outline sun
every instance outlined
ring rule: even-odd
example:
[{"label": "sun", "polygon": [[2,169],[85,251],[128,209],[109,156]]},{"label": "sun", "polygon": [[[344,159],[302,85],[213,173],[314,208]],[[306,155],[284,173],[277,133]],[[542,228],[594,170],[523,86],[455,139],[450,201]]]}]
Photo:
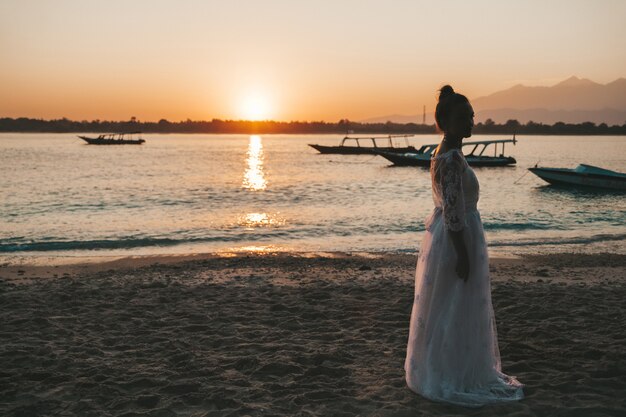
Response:
[{"label": "sun", "polygon": [[270,117],[271,107],[268,98],[261,94],[248,94],[242,101],[240,111],[242,119],[255,121],[262,120],[266,120]]}]

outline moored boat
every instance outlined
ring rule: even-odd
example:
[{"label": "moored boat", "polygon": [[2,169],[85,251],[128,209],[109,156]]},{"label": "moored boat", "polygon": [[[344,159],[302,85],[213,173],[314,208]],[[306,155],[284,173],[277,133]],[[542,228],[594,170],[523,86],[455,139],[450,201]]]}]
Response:
[{"label": "moored boat", "polygon": [[575,169],[561,168],[541,168],[536,166],[528,169],[534,174],[550,184],[565,186],[615,190],[622,191],[626,191],[626,174],[594,166],[584,164],[580,164]]},{"label": "moored boat", "polygon": [[[516,162],[515,158],[508,156],[504,156],[504,147],[505,143],[516,143],[516,138],[511,139],[464,142],[461,147],[472,147],[470,152],[464,153],[465,158],[469,165],[479,167],[490,167],[514,165]],[[426,167],[430,166],[430,161],[439,144],[428,144],[420,147],[416,152],[400,153],[392,153],[376,150],[374,153],[387,159],[397,166],[421,166]],[[484,155],[486,149],[493,144],[495,148],[493,156]],[[497,155],[498,145],[502,144],[502,153]]]},{"label": "moored boat", "polygon": [[[415,152],[418,150],[409,144],[407,138],[414,135],[387,135],[389,136],[373,137],[351,137],[347,136],[342,139],[341,143],[337,146],[333,146],[313,144],[308,145],[323,154],[372,154],[376,151],[399,153]],[[394,138],[405,138],[406,146],[400,147],[394,146],[393,141]],[[372,145],[370,146],[362,146],[362,142],[368,142],[371,141]],[[386,146],[380,146],[380,141],[388,141]],[[352,140],[356,144],[352,145],[346,145],[346,142],[351,142]]]},{"label": "moored boat", "polygon": [[139,136],[140,137],[134,137],[134,135],[141,135],[141,132],[126,132],[120,133],[102,134],[95,138],[93,138],[79,135],[77,136],[87,142],[87,144],[100,145],[111,145],[134,144],[141,144],[145,142],[145,140]]}]

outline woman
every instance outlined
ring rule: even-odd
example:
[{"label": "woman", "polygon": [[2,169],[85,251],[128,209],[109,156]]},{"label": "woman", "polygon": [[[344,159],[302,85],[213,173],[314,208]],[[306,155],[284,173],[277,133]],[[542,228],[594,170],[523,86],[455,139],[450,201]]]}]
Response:
[{"label": "woman", "polygon": [[414,305],[412,311],[405,369],[407,383],[410,389],[429,399],[471,407],[478,407],[488,403],[518,400],[523,398],[522,384],[515,379],[502,373],[491,296],[487,249],[481,219],[476,207],[479,193],[478,181],[473,171],[468,165],[461,151],[462,139],[471,136],[474,112],[467,98],[446,85],[441,89],[435,116],[437,124],[444,136],[432,159],[430,168],[435,209],[426,222],[426,231],[421,247],[416,273]]}]

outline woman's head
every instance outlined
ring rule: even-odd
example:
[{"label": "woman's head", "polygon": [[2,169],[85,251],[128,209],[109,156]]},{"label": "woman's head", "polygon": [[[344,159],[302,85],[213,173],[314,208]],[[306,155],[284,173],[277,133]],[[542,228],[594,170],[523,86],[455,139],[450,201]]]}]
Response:
[{"label": "woman's head", "polygon": [[448,136],[463,138],[470,137],[473,126],[474,111],[467,98],[463,95],[454,92],[453,88],[449,85],[445,85],[440,89],[440,93],[438,103],[436,107],[435,117],[438,128]]}]

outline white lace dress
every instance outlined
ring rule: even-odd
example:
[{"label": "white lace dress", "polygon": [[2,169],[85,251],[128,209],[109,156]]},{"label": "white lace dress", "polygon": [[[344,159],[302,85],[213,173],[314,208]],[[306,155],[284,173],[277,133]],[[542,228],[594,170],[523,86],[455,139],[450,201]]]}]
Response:
[{"label": "white lace dress", "polygon": [[[502,374],[491,294],[487,248],[482,224],[477,207],[479,188],[477,178],[458,149],[453,149],[431,159],[431,177],[435,209],[426,222],[426,232],[422,242],[416,273],[414,302],[412,310],[405,368],[407,383],[410,389],[429,399],[470,407],[478,407],[485,404],[523,399],[522,384],[513,377]],[[470,270],[467,282],[460,279],[455,271],[457,256],[448,230],[462,230],[469,257]]]}]

